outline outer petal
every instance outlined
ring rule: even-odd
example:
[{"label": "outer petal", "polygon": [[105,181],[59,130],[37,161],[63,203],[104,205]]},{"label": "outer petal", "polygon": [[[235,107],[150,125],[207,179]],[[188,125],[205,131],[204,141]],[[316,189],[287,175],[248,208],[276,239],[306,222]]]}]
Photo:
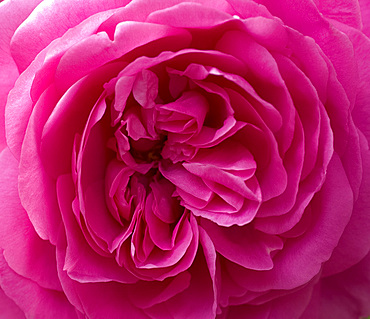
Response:
[{"label": "outer petal", "polygon": [[334,318],[338,319],[359,318],[363,318],[370,315],[370,255],[367,255],[360,263],[342,273],[325,278],[316,285],[310,302],[305,311],[300,319],[319,319]]},{"label": "outer petal", "polygon": [[353,57],[353,48],[350,42],[346,36],[331,26],[329,22],[323,17],[311,1],[304,1],[284,0],[280,1],[268,0],[259,0],[259,2],[267,7],[271,13],[282,19],[285,24],[306,35],[312,37],[328,57],[335,69],[339,81],[343,86],[352,106],[354,103],[358,80],[355,76],[357,73],[355,61]]},{"label": "outer petal", "polygon": [[[153,12],[169,9],[171,12],[171,8],[185,1],[181,0],[168,0],[164,1],[150,0],[135,0],[130,2],[130,4],[123,8],[117,11],[112,18],[108,19],[106,23],[102,24],[102,29],[109,30],[114,30],[115,25],[122,21],[139,21],[144,22]],[[210,8],[215,9],[221,12],[233,12],[226,0],[192,0],[187,2],[195,5],[200,4],[206,7]],[[182,19],[185,21],[192,17],[187,17],[187,19]]]},{"label": "outer petal", "polygon": [[[355,318],[370,315],[370,253],[358,264],[346,271],[337,275],[323,279],[322,282],[322,302],[321,319],[330,317],[328,316],[333,316],[338,319]],[[331,298],[334,294],[337,298]]]},{"label": "outer petal", "polygon": [[69,175],[64,175],[59,177],[57,184],[58,198],[66,231],[66,237],[68,244],[66,251],[66,257],[64,262],[63,269],[72,278],[77,281],[85,283],[88,282],[99,282],[116,281],[128,283],[134,282],[136,278],[128,274],[126,270],[119,267],[112,258],[108,258],[101,256],[91,249],[86,243],[86,238],[83,238],[72,210],[72,202],[75,195],[73,191],[74,187],[73,183]]},{"label": "outer petal", "polygon": [[[190,43],[189,33],[185,30],[173,28],[165,25],[146,23],[127,21],[123,21],[117,25],[112,42],[107,33],[101,32],[90,36],[71,47],[63,56],[58,64],[55,76],[55,82],[57,87],[61,90],[65,90],[78,80],[103,65],[121,57],[131,51],[154,41],[165,41],[166,37],[170,39],[167,43],[172,47],[175,42],[176,50],[184,45]],[[154,45],[151,50],[158,50],[158,46]],[[73,68],[74,72],[70,73]]]},{"label": "outer petal", "polygon": [[370,5],[369,1],[365,0],[359,0],[362,18],[363,27],[363,31],[369,38],[370,36]]},{"label": "outer petal", "polygon": [[360,6],[357,0],[314,0],[315,3],[318,9],[326,18],[333,19],[353,27],[361,30],[361,17]]},{"label": "outer petal", "polygon": [[15,301],[18,306],[24,311],[27,318],[63,318],[67,319],[78,318],[75,310],[68,302],[64,294],[56,291],[42,288],[38,284],[15,273],[7,264],[2,254],[0,254],[0,284],[6,294]]},{"label": "outer petal", "polygon": [[[359,80],[359,85],[357,90],[356,103],[353,112],[354,121],[356,125],[365,135],[368,141],[370,142],[370,92],[368,88],[370,87],[370,60],[369,56],[370,48],[370,39],[365,36],[358,31],[352,28],[343,28],[343,31],[349,36],[354,48],[355,58],[358,64]],[[368,19],[370,22],[370,13]]]},{"label": "outer petal", "polygon": [[48,242],[41,239],[36,233],[23,207],[21,206],[18,194],[17,180],[18,176],[18,163],[8,149],[4,149],[0,155],[0,166],[2,169],[0,173],[0,201],[1,205],[0,230],[0,245],[3,250],[4,257],[9,266],[20,275],[35,281],[41,286],[49,289],[62,290],[56,272],[56,267],[55,248]]},{"label": "outer petal", "polygon": [[202,249],[200,248],[193,264],[190,269],[191,277],[190,286],[188,289],[169,300],[166,305],[173,318],[180,319],[214,318],[215,313],[213,284],[211,278],[212,274],[210,274],[207,263],[203,255]]},{"label": "outer petal", "polygon": [[29,66],[39,52],[43,49],[53,40],[63,35],[68,30],[95,13],[112,9],[126,5],[130,1],[126,0],[110,0],[104,1],[94,0],[74,1],[72,6],[70,0],[45,0],[37,8],[17,30],[13,37],[11,47],[12,54],[16,62],[18,67],[21,72]]},{"label": "outer petal", "polygon": [[[161,10],[153,13],[148,16],[147,21],[157,23],[169,25],[174,27],[193,28],[208,28],[226,21],[232,17],[229,14],[215,9],[211,7],[207,7],[200,5],[192,3],[187,3],[185,2],[164,10]],[[188,15],[188,19],[183,19],[183,15]]]},{"label": "outer petal", "polygon": [[42,130],[42,126],[51,110],[56,102],[55,92],[52,88],[44,93],[38,102],[32,115],[27,130],[21,154],[19,174],[19,192],[22,205],[26,210],[30,219],[34,226],[37,233],[44,239],[48,239],[55,244],[61,220],[56,197],[55,182],[47,174],[38,153],[38,145]]},{"label": "outer petal", "polygon": [[127,291],[130,287],[116,282],[102,283],[86,283],[82,284],[71,279],[62,268],[64,263],[65,255],[65,238],[61,236],[58,243],[57,257],[58,261],[58,272],[63,289],[72,305],[73,305],[88,318],[101,318],[124,319],[129,319],[133,318],[142,319],[149,319],[149,317],[142,312],[142,310],[132,305],[132,304],[129,300]]},{"label": "outer petal", "polygon": [[313,284],[311,283],[301,289],[292,293],[289,293],[281,297],[275,299],[265,304],[257,306],[242,305],[240,306],[231,307],[227,319],[234,319],[244,318],[253,319],[295,319],[300,318],[311,298],[313,288]]},{"label": "outer petal", "polygon": [[32,0],[28,1],[16,0],[14,1],[6,1],[0,3],[0,35],[1,33],[0,42],[0,89],[0,150],[4,147],[5,143],[4,118],[4,109],[7,98],[7,94],[14,84],[15,81],[18,76],[18,71],[13,59],[10,54],[10,42],[13,35],[18,26],[22,23],[41,0]]},{"label": "outer petal", "polygon": [[[328,260],[337,244],[351,215],[353,207],[353,196],[338,156],[334,155],[328,167],[327,178],[320,192],[316,194],[308,208],[312,210],[304,213],[312,214],[313,219],[311,227],[306,231],[305,235],[285,242],[284,247],[274,258],[274,269],[267,271],[249,271],[243,268],[241,269],[234,264],[230,265],[231,274],[239,284],[254,291],[264,291],[270,289],[291,289],[304,284],[310,280],[319,273],[322,263]],[[297,258],[297,252],[299,252],[299,258]]]},{"label": "outer petal", "polygon": [[370,247],[370,234],[369,236],[370,223],[370,153],[367,142],[362,135],[361,141],[362,149],[363,171],[362,182],[357,200],[354,205],[352,216],[342,236],[329,261],[324,266],[324,270],[323,274],[327,276],[333,274],[340,272],[350,267],[360,261],[362,258],[368,254]]},{"label": "outer petal", "polygon": [[14,319],[23,319],[26,317],[25,316],[22,310],[16,305],[12,299],[10,299],[0,288],[0,317],[3,319],[11,318]]}]

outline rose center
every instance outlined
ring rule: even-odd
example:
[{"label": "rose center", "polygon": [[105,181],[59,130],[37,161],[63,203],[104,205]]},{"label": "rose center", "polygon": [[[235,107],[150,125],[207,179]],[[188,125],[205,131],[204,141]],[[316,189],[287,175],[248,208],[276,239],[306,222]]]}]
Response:
[{"label": "rose center", "polygon": [[139,163],[153,163],[156,168],[158,166],[158,162],[162,160],[162,150],[164,146],[168,136],[163,135],[157,140],[140,139],[136,141],[132,139],[130,141],[130,152],[134,159]]}]

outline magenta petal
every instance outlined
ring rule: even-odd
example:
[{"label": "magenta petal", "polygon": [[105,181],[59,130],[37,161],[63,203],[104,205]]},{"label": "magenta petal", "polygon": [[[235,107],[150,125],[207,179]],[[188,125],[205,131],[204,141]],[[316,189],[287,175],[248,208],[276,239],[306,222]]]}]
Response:
[{"label": "magenta petal", "polygon": [[26,3],[19,1],[3,2],[0,7],[0,31],[1,35],[0,48],[0,110],[0,150],[2,150],[5,145],[4,115],[4,111],[8,93],[13,86],[19,74],[17,67],[11,55],[10,48],[10,44],[13,34],[17,28],[40,2],[39,0],[31,0]]},{"label": "magenta petal", "polygon": [[177,98],[178,98],[185,89],[188,83],[188,79],[179,75],[170,73],[169,76],[170,80],[169,81],[169,90],[172,97],[176,99]]},{"label": "magenta petal", "polygon": [[370,204],[369,200],[370,196],[370,153],[364,137],[361,138],[362,161],[363,165],[362,169],[363,173],[361,186],[359,192],[359,196],[355,202],[350,220],[344,231],[342,236],[329,261],[324,266],[323,275],[326,276],[335,274],[344,270],[361,260],[364,256],[368,254],[370,247],[370,238],[368,230],[370,229],[370,214],[368,213],[370,209]]},{"label": "magenta petal", "polygon": [[[368,90],[366,89],[370,84],[370,66],[368,62],[368,53],[370,50],[370,39],[359,32],[353,29],[348,29],[350,30],[345,30],[350,38],[353,44],[355,52],[355,56],[358,66],[360,81],[358,89],[358,93],[356,97],[356,105],[353,111],[353,115],[354,121],[356,125],[365,135],[368,141],[370,141],[370,123],[369,110],[368,106],[370,102],[370,96]],[[364,22],[370,24],[370,5],[367,5],[368,14],[368,18]],[[370,37],[370,27],[368,35]]]},{"label": "magenta petal", "polygon": [[159,169],[163,175],[165,177],[177,187],[181,189],[198,198],[206,201],[209,200],[212,195],[212,191],[205,185],[201,178],[188,172],[182,165],[178,164],[171,165],[167,165],[160,163]]},{"label": "magenta petal", "polygon": [[26,318],[24,312],[17,306],[15,302],[6,295],[2,289],[0,289],[0,311],[1,315],[5,318],[20,319],[24,319]]},{"label": "magenta petal", "polygon": [[288,44],[288,35],[287,31],[282,22],[277,19],[269,19],[262,17],[253,17],[245,20],[244,24],[245,23],[247,31],[257,42],[261,44],[265,47],[270,50],[279,51],[285,51]]},{"label": "magenta petal", "polygon": [[39,69],[43,62],[45,55],[44,53],[40,53],[27,70],[20,74],[13,88],[9,93],[7,103],[5,110],[5,123],[7,144],[14,154],[19,158],[21,150],[22,143],[34,104],[31,98],[30,93],[34,74]]},{"label": "magenta petal", "polygon": [[354,318],[364,318],[370,316],[370,305],[368,301],[370,297],[370,276],[370,255],[367,255],[360,263],[345,271],[336,275],[323,278],[315,287],[311,301],[301,319],[322,319],[333,315],[337,318],[341,319]]},{"label": "magenta petal", "polygon": [[[230,15],[224,12],[217,10],[212,7],[205,6],[195,3],[181,3],[172,7],[161,10],[156,11],[150,14],[147,19],[148,22],[163,24],[168,25],[175,27],[182,28],[196,28],[209,27],[217,25],[230,19],[231,17]],[[182,18],[187,15],[187,20]]]},{"label": "magenta petal", "polygon": [[68,301],[64,293],[58,291],[46,289],[41,287],[36,283],[17,274],[7,264],[2,254],[0,254],[0,285],[4,292],[8,296],[23,310],[27,318],[40,318],[44,317],[45,313],[56,318],[63,318],[68,319],[73,318],[77,318],[77,315],[73,306]]},{"label": "magenta petal", "polygon": [[330,0],[322,1],[314,0],[315,3],[318,9],[325,17],[329,19],[333,19],[350,26],[361,30],[361,15],[360,6],[358,1],[352,0]]},{"label": "magenta petal", "polygon": [[[14,55],[16,63],[21,71],[27,68],[34,59],[36,55],[52,41],[61,36],[68,30],[72,28],[90,16],[96,13],[116,8],[119,6],[124,5],[125,1],[120,2],[120,4],[113,0],[109,0],[102,3],[95,0],[88,0],[83,3],[77,3],[71,8],[69,1],[63,0],[54,3],[42,2],[34,12],[30,15],[26,21],[17,31],[13,38],[12,45],[12,51]],[[60,23],[56,26],[54,22],[57,19]],[[42,34],[44,35],[41,37],[37,35]]]},{"label": "magenta petal", "polygon": [[217,253],[215,249],[214,245],[211,239],[208,235],[206,231],[201,227],[199,227],[200,240],[208,268],[213,285],[214,300],[213,309],[214,313],[216,313],[219,307],[218,302],[220,291],[219,293],[220,286],[219,288],[220,273],[217,268],[218,264],[217,263]]},{"label": "magenta petal", "polygon": [[[183,115],[191,119],[194,118],[197,124],[197,131],[199,132],[209,109],[209,104],[205,98],[205,97],[198,93],[193,91],[189,91],[191,92],[186,92],[178,99],[174,102],[170,103],[160,106],[159,111],[165,110]],[[169,123],[164,122],[163,124],[157,126],[162,129],[166,130]],[[176,132],[181,133],[185,128],[181,126],[178,126],[178,130]],[[174,131],[173,127],[170,131]]]},{"label": "magenta petal", "polygon": [[[341,319],[366,317],[370,315],[370,305],[368,301],[370,300],[370,253],[365,258],[356,265],[342,273],[322,279],[321,288],[321,305],[320,313],[323,314],[321,318],[329,315],[335,315],[335,318]],[[337,298],[331,298],[334,294]]]},{"label": "magenta petal", "polygon": [[162,250],[168,250],[173,248],[174,242],[172,234],[170,225],[160,220],[154,213],[162,209],[153,203],[153,194],[149,194],[147,198],[146,205],[147,208],[145,212],[145,218],[147,222],[148,231],[153,242],[156,246]]},{"label": "magenta petal", "polygon": [[215,316],[214,297],[213,284],[207,262],[205,259],[202,249],[199,249],[197,256],[189,270],[191,277],[190,285],[188,289],[172,298],[166,303],[166,307],[172,316],[172,318],[185,319],[214,318]]},{"label": "magenta petal", "polygon": [[189,144],[196,147],[212,147],[232,136],[241,129],[247,124],[240,121],[236,121],[233,116],[228,116],[224,121],[222,127],[216,129],[211,127],[203,126],[199,134],[189,139],[187,142]]},{"label": "magenta petal", "polygon": [[[300,32],[313,38],[327,56],[333,65],[337,74],[337,78],[343,87],[348,97],[351,104],[353,104],[356,96],[356,87],[359,80],[355,78],[357,73],[356,68],[355,59],[353,59],[353,48],[347,36],[331,26],[329,23],[318,10],[312,1],[306,1],[299,4],[293,0],[285,0],[278,2],[271,0],[260,0],[259,2],[266,6],[271,13],[282,19],[285,24]],[[340,5],[345,6],[350,5],[350,7],[357,6],[353,1],[340,1]],[[331,6],[332,1],[326,2]],[[338,4],[335,1],[335,6]]]},{"label": "magenta petal", "polygon": [[[310,283],[305,287],[291,293],[287,293],[287,294],[274,300],[258,306],[240,305],[242,306],[231,307],[228,316],[231,319],[236,318],[234,319],[240,318],[239,315],[244,314],[248,315],[248,318],[255,319],[267,319],[272,318],[270,314],[273,314],[273,319],[300,318],[305,309],[309,303],[311,298],[314,284]],[[312,317],[309,319],[317,319]]]},{"label": "magenta petal", "polygon": [[321,117],[328,116],[319,108],[320,102],[316,90],[304,73],[299,70],[296,65],[286,58],[278,55],[276,58],[283,78],[288,88],[293,100],[296,109],[303,127],[304,134],[305,156],[303,164],[304,164],[301,179],[304,180],[307,175],[311,172],[316,164],[320,134],[327,133],[320,131],[320,127]]},{"label": "magenta petal", "polygon": [[226,140],[226,141],[218,145],[211,148],[203,149],[199,150],[197,154],[192,161],[193,162],[205,165],[210,165],[224,169],[230,172],[248,170],[254,171],[256,168],[256,163],[253,158],[253,155],[249,152],[247,148],[240,143],[232,140]]},{"label": "magenta petal", "polygon": [[107,167],[106,171],[105,182],[105,194],[107,206],[110,212],[116,220],[118,222],[123,226],[127,226],[132,217],[132,211],[131,207],[132,201],[132,197],[130,197],[130,190],[128,184],[132,175],[134,171],[120,162],[115,160],[112,160]]},{"label": "magenta petal", "polygon": [[66,256],[63,267],[70,277],[79,282],[102,282],[114,280],[120,282],[131,283],[137,281],[134,277],[126,271],[117,265],[114,259],[100,256],[87,245],[86,240],[80,230],[72,210],[72,202],[74,198],[74,185],[70,176],[64,175],[58,178],[57,187],[59,204],[62,214],[65,227],[67,243]]},{"label": "magenta petal", "polygon": [[0,174],[0,201],[2,204],[2,208],[0,234],[0,245],[3,250],[4,257],[10,267],[21,276],[28,278],[36,282],[42,287],[50,289],[61,290],[61,287],[55,271],[56,267],[55,247],[47,241],[41,239],[36,232],[19,200],[17,183],[18,171],[18,163],[8,149],[4,149],[0,155],[0,167],[3,168]]},{"label": "magenta petal", "polygon": [[272,16],[266,8],[252,1],[229,0],[228,0],[227,1],[232,7],[236,12],[236,15],[243,19],[251,17],[261,17],[259,16],[271,18]]},{"label": "magenta petal", "polygon": [[138,74],[134,83],[132,92],[135,99],[139,104],[145,108],[149,107],[154,106],[154,101],[158,94],[158,77],[152,72],[148,70],[144,70]]},{"label": "magenta petal", "polygon": [[108,250],[111,252],[116,249],[119,241],[118,237],[123,235],[124,230],[121,226],[113,217],[106,206],[104,188],[104,181],[100,181],[89,186],[84,193],[85,210],[84,214],[86,221],[88,227],[94,235],[103,240],[107,245]]},{"label": "magenta petal", "polygon": [[[194,230],[190,221],[186,217],[187,214],[183,214],[183,216],[176,225],[173,231],[173,237],[170,249],[166,250],[160,250],[156,249],[145,253],[145,237],[153,234],[155,225],[152,225],[145,229],[145,234],[143,239],[138,235],[143,235],[136,229],[133,235],[133,246],[135,249],[135,258],[141,252],[142,252],[148,256],[142,256],[146,259],[142,263],[136,262],[137,268],[145,268],[147,269],[169,267],[178,263],[184,257],[186,252],[190,248],[191,250],[191,243],[197,240],[198,235],[194,234]],[[151,209],[151,207],[146,207],[145,215],[149,215],[147,211]],[[156,237],[157,241],[159,239],[157,235]],[[139,228],[140,224],[136,227]],[[154,244],[151,248],[153,248]]]},{"label": "magenta petal", "polygon": [[[248,288],[255,291],[264,291],[268,289],[291,289],[305,283],[311,279],[320,271],[323,262],[327,261],[330,257],[340,238],[350,218],[353,207],[353,196],[344,172],[343,168],[337,155],[334,155],[330,163],[328,168],[326,181],[321,190],[313,199],[310,204],[315,217],[315,221],[305,233],[305,235],[286,242],[283,249],[274,257],[274,269],[263,272],[243,272],[243,278],[238,279],[238,282]],[[295,258],[298,250],[300,253],[300,258]],[[329,236],[322,236],[323,232],[331,235]],[[236,278],[239,273],[235,273]]]},{"label": "magenta petal", "polygon": [[248,188],[244,180],[241,178],[230,173],[213,166],[209,165],[204,165],[196,163],[184,163],[183,166],[187,171],[195,175],[200,177],[203,181],[208,180],[215,182],[226,187],[250,200],[257,201],[261,201],[261,195],[258,190]]},{"label": "magenta petal", "polygon": [[43,51],[45,54],[45,58],[40,68],[36,71],[31,90],[31,96],[33,101],[36,101],[44,90],[54,82],[55,78],[55,74],[60,60],[68,49],[84,39],[96,33],[99,24],[112,14],[109,12],[100,12],[88,18],[77,26],[69,30],[61,37],[56,39],[46,47]]},{"label": "magenta petal", "polygon": [[99,98],[102,94],[104,89],[103,84],[110,78],[116,76],[122,66],[120,63],[112,63],[92,72],[87,76],[76,83],[66,92],[58,100],[43,130],[42,143],[42,147],[41,152],[45,157],[49,156],[51,160],[45,161],[48,166],[48,172],[56,178],[58,175],[70,172],[70,165],[72,148],[75,138],[77,132],[82,133],[89,116],[96,103],[101,110],[104,106],[104,96],[101,101]]},{"label": "magenta petal", "polygon": [[142,138],[145,139],[151,138],[150,137],[145,126],[141,119],[140,109],[138,108],[132,108],[129,110],[125,111],[123,119],[125,121],[122,123],[126,124],[127,134],[129,137],[136,141],[137,141]]},{"label": "magenta petal", "polygon": [[130,292],[129,297],[133,304],[140,308],[149,308],[155,305],[160,304],[166,301],[180,293],[189,287],[191,277],[188,271],[185,271],[176,276],[172,278],[165,279],[164,281],[160,281],[152,282],[142,281],[133,286],[129,288]]},{"label": "magenta petal", "polygon": [[[64,54],[59,63],[55,77],[55,82],[58,87],[65,90],[77,81],[97,68],[107,63],[119,58],[138,47],[145,45],[153,41],[164,38],[174,36],[184,39],[188,37],[188,32],[184,30],[172,28],[168,26],[164,25],[145,23],[130,21],[123,21],[117,25],[113,40],[104,32],[100,32],[84,39],[72,47]],[[72,67],[74,71],[72,75],[70,71]]]},{"label": "magenta petal", "polygon": [[201,223],[214,244],[217,251],[227,259],[239,265],[248,269],[261,270],[265,270],[272,269],[274,265],[271,255],[270,255],[272,251],[283,249],[283,240],[276,236],[263,234],[262,232],[256,231],[252,228],[247,226],[242,227],[238,226],[224,227],[220,227],[211,222],[205,221]]},{"label": "magenta petal", "polygon": [[160,181],[154,181],[150,186],[152,190],[156,204],[156,209],[152,211],[158,218],[167,223],[172,223],[176,221],[179,217],[181,212],[179,210],[182,208],[178,207],[177,208],[178,202],[173,196],[174,188],[172,184],[163,179],[158,180]]},{"label": "magenta petal", "polygon": [[122,76],[117,79],[117,81],[115,85],[115,95],[114,108],[115,110],[120,112],[120,116],[124,110],[126,106],[126,103],[128,98],[131,93],[135,80],[135,76]]},{"label": "magenta petal", "polygon": [[299,184],[304,160],[304,156],[303,129],[300,121],[297,116],[295,134],[291,147],[286,153],[284,157],[284,167],[286,168],[287,176],[287,186],[284,193],[263,203],[258,213],[258,217],[271,216],[275,216],[287,213],[290,209],[292,209],[297,199],[297,193],[299,193]]},{"label": "magenta petal", "polygon": [[42,160],[38,152],[43,125],[42,124],[46,122],[47,118],[55,104],[56,97],[54,88],[50,86],[43,94],[36,104],[31,116],[22,147],[19,169],[19,195],[23,206],[27,212],[30,219],[40,237],[49,240],[55,244],[57,240],[57,236],[61,220],[57,204],[55,189],[55,181],[50,178],[46,171]]},{"label": "magenta petal", "polygon": [[70,303],[87,317],[90,318],[105,318],[103,317],[129,319],[133,318],[142,319],[148,319],[141,309],[133,305],[129,300],[129,286],[115,282],[101,283],[80,283],[71,279],[62,269],[65,257],[65,243],[60,242],[57,256],[58,266],[58,271],[61,283]]},{"label": "magenta petal", "polygon": [[360,6],[362,19],[363,25],[363,32],[368,38],[370,35],[370,6],[367,0],[360,0],[359,2]]}]

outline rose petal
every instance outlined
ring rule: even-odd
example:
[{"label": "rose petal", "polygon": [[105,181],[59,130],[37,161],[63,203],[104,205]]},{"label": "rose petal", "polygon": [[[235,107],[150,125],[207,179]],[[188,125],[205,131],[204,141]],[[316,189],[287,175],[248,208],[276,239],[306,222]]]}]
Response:
[{"label": "rose petal", "polygon": [[178,275],[172,278],[165,279],[164,281],[150,282],[142,281],[131,287],[129,297],[131,302],[135,305],[140,308],[149,308],[162,303],[170,299],[178,294],[182,292],[189,287],[191,277],[188,271],[183,272]]},{"label": "rose petal", "polygon": [[175,296],[171,299],[165,305],[172,316],[181,319],[185,319],[212,318],[216,317],[215,316],[214,297],[213,284],[209,273],[208,266],[201,249],[199,249],[197,256],[193,263],[191,268],[189,271],[191,275],[190,287],[183,292]]},{"label": "rose petal", "polygon": [[56,265],[55,248],[47,241],[41,239],[36,232],[19,200],[17,180],[18,174],[18,163],[8,149],[4,149],[0,155],[0,167],[3,168],[0,174],[0,200],[2,207],[0,234],[0,245],[5,259],[7,263],[17,274],[37,282],[39,286],[49,289],[62,290],[55,270]]},{"label": "rose petal", "polygon": [[[46,122],[42,132],[41,151],[41,155],[43,158],[43,163],[49,175],[55,178],[62,174],[65,174],[71,171],[71,155],[76,136],[76,134],[83,134],[86,123],[95,104],[99,101],[99,109],[104,108],[104,96],[99,100],[104,89],[103,84],[110,77],[114,77],[119,70],[122,64],[110,64],[93,72],[73,85],[59,100],[55,101],[52,111]],[[67,131],[65,127],[69,128]]]},{"label": "rose petal", "polygon": [[212,240],[216,250],[227,259],[247,269],[262,270],[272,269],[274,265],[272,258],[270,254],[275,250],[279,250],[283,248],[283,242],[279,237],[271,235],[266,235],[261,232],[255,231],[250,227],[245,226],[245,227],[234,226],[230,227],[220,227],[213,223],[205,220],[202,225]]},{"label": "rose petal", "polygon": [[370,178],[370,153],[364,137],[362,137],[361,142],[363,173],[361,187],[359,191],[359,196],[355,202],[350,220],[342,236],[329,261],[324,265],[323,272],[324,276],[332,275],[342,271],[350,267],[362,259],[369,252],[370,246],[370,237],[367,230],[370,228],[370,214],[368,214],[370,207],[369,195],[370,185],[369,186]]},{"label": "rose petal", "polygon": [[[13,53],[14,58],[20,70],[26,69],[40,51],[48,45],[54,39],[63,35],[68,30],[95,13],[119,7],[126,4],[125,1],[118,3],[113,0],[109,0],[102,3],[95,0],[89,0],[83,3],[77,3],[71,8],[69,0],[62,0],[57,2],[42,2],[37,8],[17,30],[12,40],[12,44],[11,48]],[[60,21],[56,27],[54,21]]]},{"label": "rose petal", "polygon": [[100,283],[80,283],[70,278],[65,271],[62,270],[65,257],[65,243],[60,242],[58,252],[58,271],[61,283],[70,303],[86,316],[91,317],[103,318],[104,317],[128,319],[132,318],[145,319],[149,319],[142,311],[142,310],[132,304],[129,300],[129,286],[124,285],[116,282]]},{"label": "rose petal", "polygon": [[33,0],[26,3],[20,1],[2,2],[0,6],[0,31],[1,35],[0,44],[0,83],[1,81],[0,91],[0,151],[5,147],[5,132],[4,128],[5,124],[4,113],[8,92],[13,86],[19,74],[17,67],[11,55],[10,48],[10,44],[13,33],[39,3],[39,0]]},{"label": "rose petal", "polygon": [[[172,38],[172,43],[184,45],[189,42],[189,35],[187,31],[181,29],[177,29],[164,25],[127,21],[122,21],[116,28],[113,41],[104,31],[86,38],[72,47],[64,54],[59,63],[55,77],[55,82],[58,88],[65,90],[81,78],[88,74],[95,69],[109,62],[119,58],[138,47],[142,46],[159,39],[168,38]],[[70,71],[72,67],[74,71],[72,75]]]},{"label": "rose petal", "polygon": [[19,275],[10,268],[6,262],[2,254],[0,254],[0,285],[6,295],[10,297],[18,306],[24,312],[26,317],[41,318],[47,313],[53,317],[64,318],[78,318],[75,309],[68,301],[64,293],[58,291],[46,289],[41,287],[35,282]]},{"label": "rose petal", "polygon": [[349,0],[330,0],[324,1],[314,0],[315,3],[318,9],[323,15],[329,19],[333,19],[353,27],[361,30],[361,14],[359,2],[354,0],[347,1]]},{"label": "rose petal", "polygon": [[69,175],[63,175],[58,178],[57,187],[58,199],[65,227],[66,234],[67,246],[65,259],[63,263],[63,270],[67,272],[70,277],[75,280],[82,283],[95,282],[102,282],[115,281],[127,283],[132,283],[136,281],[134,277],[124,269],[118,266],[112,258],[103,257],[96,253],[88,246],[84,237],[79,228],[72,210],[72,202],[74,198],[74,184]]},{"label": "rose petal", "polygon": [[[310,228],[306,231],[305,235],[292,241],[287,241],[284,245],[284,249],[274,256],[274,267],[272,270],[260,272],[237,271],[237,269],[233,269],[231,273],[237,280],[239,284],[253,291],[265,291],[269,289],[291,289],[305,283],[316,275],[320,271],[322,263],[329,259],[341,236],[350,218],[353,207],[353,196],[338,156],[334,155],[328,168],[326,180],[320,192],[316,195],[311,203],[313,212],[317,214]],[[300,251],[300,258],[296,258],[296,251]]]},{"label": "rose petal", "polygon": [[337,76],[347,95],[352,106],[354,103],[356,92],[356,88],[358,81],[355,61],[353,58],[353,48],[348,38],[342,33],[331,27],[327,20],[325,20],[312,1],[307,1],[299,3],[293,0],[286,0],[278,3],[272,0],[260,0],[258,2],[266,6],[272,14],[277,16],[282,19],[285,24],[300,32],[313,38],[324,52],[334,66]]},{"label": "rose petal", "polygon": [[[248,314],[248,318],[255,319],[266,319],[271,318],[272,313],[275,319],[296,318],[301,318],[301,314],[303,313],[309,302],[311,297],[314,284],[311,284],[297,291],[275,299],[272,301],[267,303],[260,306],[255,306],[243,305],[234,307],[230,307],[230,311],[228,313],[228,318],[238,318],[239,314],[243,313]],[[313,317],[310,319],[314,319]]]},{"label": "rose petal", "polygon": [[369,20],[370,12],[370,7],[369,3],[365,0],[359,0],[359,1],[361,12],[363,27],[363,33],[369,37],[370,35],[370,18]]},{"label": "rose petal", "polygon": [[34,150],[39,148],[42,127],[56,102],[55,88],[53,86],[46,90],[36,104],[31,116],[23,144],[19,167],[19,194],[21,202],[37,232],[41,238],[50,240],[54,244],[56,243],[61,219],[58,208],[55,190],[55,181],[51,179],[45,170],[40,154]]},{"label": "rose petal", "polygon": [[369,276],[370,272],[370,259],[368,255],[358,264],[344,272],[333,276],[327,277],[317,284],[314,291],[314,297],[311,301],[301,319],[319,319],[334,315],[337,318],[341,319],[354,318],[363,318],[368,317],[370,313],[370,309],[368,301],[370,297],[370,280]]},{"label": "rose petal", "polygon": [[[168,25],[173,27],[182,28],[202,28],[206,27],[209,28],[222,23],[230,19],[232,17],[223,11],[218,10],[211,7],[206,6],[196,3],[188,3],[180,3],[171,7],[162,10],[158,10],[148,15],[147,20],[148,22]],[[184,14],[189,17],[187,19],[183,19]]]},{"label": "rose petal", "polygon": [[15,303],[12,299],[10,299],[0,288],[0,312],[4,318],[20,319],[24,319],[26,318],[23,312]]}]

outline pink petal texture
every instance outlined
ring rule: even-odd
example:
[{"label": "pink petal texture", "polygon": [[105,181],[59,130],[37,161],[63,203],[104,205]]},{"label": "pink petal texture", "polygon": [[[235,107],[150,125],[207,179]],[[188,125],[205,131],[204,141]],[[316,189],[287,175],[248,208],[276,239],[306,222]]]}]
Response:
[{"label": "pink petal texture", "polygon": [[[71,9],[69,1],[43,1],[32,14],[28,16],[21,26],[13,36],[12,45],[11,49],[16,63],[20,71],[22,71],[27,68],[39,52],[55,39],[63,35],[66,31],[75,26],[87,18],[96,13],[116,8],[120,6],[124,6],[127,2],[123,1],[118,2],[113,0],[107,1],[103,4],[98,1],[92,0],[92,1],[81,3],[76,3]],[[52,21],[57,18],[59,22],[57,29]],[[42,37],[36,36],[42,31]],[[18,48],[28,48],[28,50],[20,49]],[[57,12],[58,16],[54,16]]]},{"label": "pink petal texture", "polygon": [[370,315],[370,235],[370,140],[369,3],[364,0],[106,0],[29,0],[5,0],[0,2],[0,318],[27,318],[228,319],[233,318],[270,319],[361,319]]},{"label": "pink petal texture", "polygon": [[369,21],[370,9],[369,3],[365,0],[359,0],[360,7],[361,11],[362,21],[363,27],[362,29],[364,34],[368,37],[370,36],[370,25]]},{"label": "pink petal texture", "polygon": [[[340,274],[328,277],[323,280],[314,287],[313,296],[310,302],[302,316],[303,319],[314,318],[323,318],[334,315],[337,318],[360,318],[368,316],[369,312],[369,305],[367,297],[369,293],[369,254],[365,258],[353,267]],[[336,298],[331,298],[336,291],[342,291],[345,292]]]},{"label": "pink petal texture", "polygon": [[1,314],[3,318],[8,318],[21,319],[25,318],[24,314],[20,308],[15,304],[13,300],[6,296],[4,292],[1,289],[0,296],[1,294],[0,308]]},{"label": "pink petal texture", "polygon": [[36,282],[42,287],[57,290],[62,290],[55,269],[56,265],[55,252],[55,248],[44,241],[37,235],[24,209],[21,205],[17,191],[17,179],[15,178],[18,174],[18,164],[8,149],[4,149],[1,153],[0,158],[1,164],[5,169],[1,172],[2,176],[1,181],[1,202],[3,203],[4,211],[2,215],[2,228],[0,240],[4,258],[10,267],[19,274]]},{"label": "pink petal texture", "polygon": [[7,264],[3,256],[1,258],[0,270],[1,276],[0,284],[5,293],[22,309],[27,317],[43,317],[45,313],[62,318],[77,318],[77,314],[75,310],[67,300],[64,293],[58,291],[45,289],[41,287],[36,283],[15,273]]},{"label": "pink petal texture", "polygon": [[333,19],[341,22],[349,26],[359,29],[361,29],[361,13],[360,6],[358,1],[314,1],[318,9],[325,17],[329,19]]},{"label": "pink petal texture", "polygon": [[1,81],[0,92],[0,150],[5,146],[5,132],[4,113],[8,92],[12,87],[19,74],[16,64],[10,55],[10,43],[14,32],[24,20],[40,2],[40,0],[32,0],[22,5],[21,1],[13,1],[11,4],[10,1],[0,3],[0,30],[1,34],[0,47],[0,83]]}]

